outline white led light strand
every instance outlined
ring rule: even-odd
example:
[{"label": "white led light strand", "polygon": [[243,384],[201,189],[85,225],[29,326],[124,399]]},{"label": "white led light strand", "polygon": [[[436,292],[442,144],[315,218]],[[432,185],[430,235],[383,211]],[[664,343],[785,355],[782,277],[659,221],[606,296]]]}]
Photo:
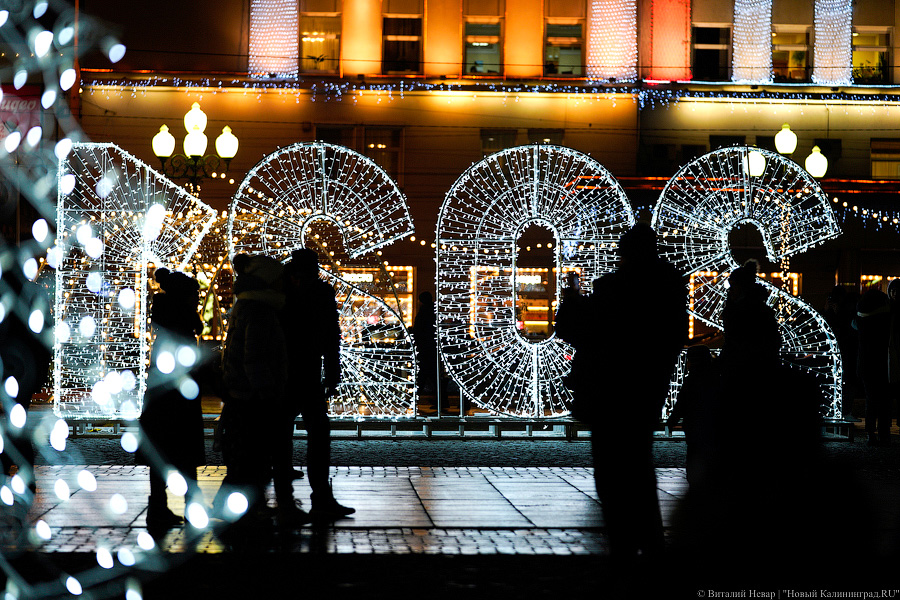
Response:
[{"label": "white led light strand", "polygon": [[772,0],[735,0],[734,9],[733,58],[732,81],[744,83],[768,83],[773,81],[772,54]]},{"label": "white led light strand", "polygon": [[[288,260],[293,250],[306,247],[308,233],[323,222],[337,228],[343,247],[351,258],[359,258],[412,234],[414,229],[405,198],[391,178],[371,159],[342,146],[315,142],[294,144],[269,155],[249,172],[233,198],[229,219],[230,256],[240,253],[264,254],[283,261]],[[416,397],[415,379],[416,359],[411,337],[401,319],[386,302],[320,268],[320,277],[334,286],[338,301],[342,333],[341,354],[342,381],[336,396],[329,400],[329,414],[341,417],[399,417],[414,416]],[[378,321],[377,336],[371,324]]]},{"label": "white led light strand", "polygon": [[251,0],[250,12],[249,53],[248,67],[250,75],[260,77],[297,77],[299,70],[299,3],[295,0]]},{"label": "white led light strand", "polygon": [[60,186],[57,215],[59,263],[56,273],[54,322],[56,334],[54,350],[54,410],[62,417],[98,416],[133,419],[140,413],[146,386],[145,374],[150,344],[147,299],[148,264],[179,270],[186,266],[216,215],[214,210],[114,144],[76,143],[59,168],[59,180],[73,176],[73,186]]},{"label": "white led light strand", "polygon": [[[757,148],[733,147],[710,152],[686,165],[667,183],[654,210],[652,224],[659,236],[660,253],[686,275],[693,275],[695,289],[690,314],[713,327],[723,329],[721,315],[726,296],[725,275],[738,266],[732,257],[728,236],[733,228],[749,222],[761,232],[769,261],[777,262],[801,253],[840,234],[840,230],[826,195],[815,180],[801,167],[779,154]],[[840,354],[834,334],[819,313],[802,300],[760,279],[759,283],[770,291],[768,302],[776,311],[782,340],[781,357],[784,362],[813,374],[819,379],[824,398],[822,413],[826,418],[840,418],[842,367]],[[757,177],[749,175],[749,155],[750,151],[761,153],[767,162],[763,173]],[[666,411],[670,410],[680,383],[676,378]]]},{"label": "white led light strand", "polygon": [[589,26],[586,57],[588,78],[595,80],[635,81],[637,77],[637,9],[635,0],[592,0],[590,4]]},{"label": "white led light strand", "polygon": [[814,18],[815,32],[813,82],[825,85],[852,85],[852,0],[815,0],[815,14]]},{"label": "white led light strand", "polygon": [[536,224],[550,229],[556,237],[555,256],[557,290],[562,289],[565,272],[579,272],[585,282],[613,269],[617,260],[615,246],[620,236],[635,222],[623,189],[607,170],[590,157],[569,148],[546,145],[528,145],[505,150],[489,156],[468,169],[449,190],[440,211],[437,228],[437,324],[439,347],[444,364],[464,395],[488,410],[518,417],[556,417],[568,414],[573,394],[562,384],[570,369],[571,347],[554,337],[534,343],[517,333],[515,276],[518,238],[526,227]]}]

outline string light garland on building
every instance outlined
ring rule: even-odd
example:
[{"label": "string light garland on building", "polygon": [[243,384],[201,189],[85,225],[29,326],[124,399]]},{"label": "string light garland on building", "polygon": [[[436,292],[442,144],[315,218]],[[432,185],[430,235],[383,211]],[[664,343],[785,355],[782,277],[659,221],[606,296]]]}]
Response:
[{"label": "string light garland on building", "polygon": [[[749,223],[761,232],[768,259],[774,262],[800,254],[838,235],[840,230],[827,198],[817,182],[802,168],[781,155],[762,149],[738,146],[714,151],[696,159],[680,169],[666,185],[654,210],[652,224],[659,234],[660,253],[686,275],[693,275],[695,288],[694,300],[690,314],[710,326],[722,330],[721,314],[726,296],[726,279],[717,274],[731,271],[738,266],[731,254],[728,236],[732,228]],[[763,280],[761,284],[769,290],[768,304],[776,310],[782,342],[781,357],[784,362],[813,374],[819,379],[825,401],[822,411],[824,418],[841,418],[841,392],[842,364],[835,336],[819,313],[802,300]],[[752,178],[747,171],[747,154],[752,151],[763,153],[767,163],[762,175]],[[677,396],[679,381],[674,381],[670,402]]]},{"label": "string light garland on building", "polygon": [[637,77],[637,11],[636,0],[590,0],[586,58],[587,65],[586,69],[588,78],[597,81],[618,81],[622,82],[635,81]]},{"label": "string light garland on building", "polygon": [[[294,144],[269,155],[249,171],[232,199],[228,230],[231,257],[238,253],[261,253],[283,261],[288,260],[293,250],[309,246],[314,247],[315,228],[325,223],[337,229],[343,250],[353,259],[369,254],[412,234],[414,229],[405,198],[393,180],[371,159],[344,147],[320,142]],[[342,381],[336,395],[329,400],[329,414],[340,417],[414,417],[416,398],[415,378],[416,364],[415,348],[401,317],[383,300],[342,279],[336,274],[320,269],[320,277],[334,287],[340,303]]]},{"label": "string light garland on building", "polygon": [[734,7],[733,52],[732,80],[741,83],[768,83],[773,81],[772,52],[772,0],[735,0]]},{"label": "string light garland on building", "polygon": [[635,221],[623,189],[607,170],[590,157],[569,148],[547,145],[531,145],[511,148],[489,156],[468,169],[448,191],[438,217],[436,257],[437,323],[439,350],[448,373],[460,387],[460,393],[490,411],[518,417],[544,418],[568,415],[572,397],[562,378],[569,373],[572,348],[555,337],[534,343],[518,334],[516,319],[517,240],[526,228],[536,224],[550,230],[555,238],[553,252],[558,291],[566,273],[576,271],[587,282],[614,268],[617,259],[615,248],[619,238]]},{"label": "string light garland on building", "polygon": [[815,0],[814,16],[815,36],[812,81],[817,84],[838,86],[851,85],[853,64],[852,51],[852,19],[853,13],[852,0]]},{"label": "string light garland on building", "polygon": [[[148,301],[148,279],[150,266],[184,270],[215,217],[215,211],[177,185],[114,144],[76,143],[59,167],[57,227],[57,246],[50,251],[56,268],[54,323],[54,411],[60,417],[100,417],[134,419],[140,414],[144,396],[150,344]],[[185,364],[172,370],[172,378],[187,378]]]},{"label": "string light garland on building", "polygon": [[250,75],[254,77],[273,77],[296,78],[299,72],[299,3],[295,0],[251,0],[250,7],[249,54],[248,65]]}]

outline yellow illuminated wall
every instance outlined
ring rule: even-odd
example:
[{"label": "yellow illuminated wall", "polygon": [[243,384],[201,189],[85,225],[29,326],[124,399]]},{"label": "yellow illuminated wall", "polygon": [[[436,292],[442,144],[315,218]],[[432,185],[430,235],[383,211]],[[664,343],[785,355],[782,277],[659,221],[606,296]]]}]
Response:
[{"label": "yellow illuminated wall", "polygon": [[343,0],[343,24],[341,40],[341,56],[342,74],[346,76],[354,76],[360,74],[381,74],[382,44],[382,9],[380,0]]},{"label": "yellow illuminated wall", "polygon": [[432,0],[425,3],[424,38],[424,71],[426,76],[459,76],[462,62],[462,27],[461,4],[459,0]]},{"label": "yellow illuminated wall", "polygon": [[543,4],[541,0],[517,0],[507,4],[504,52],[505,60],[505,74],[509,77],[541,77],[543,73]]}]

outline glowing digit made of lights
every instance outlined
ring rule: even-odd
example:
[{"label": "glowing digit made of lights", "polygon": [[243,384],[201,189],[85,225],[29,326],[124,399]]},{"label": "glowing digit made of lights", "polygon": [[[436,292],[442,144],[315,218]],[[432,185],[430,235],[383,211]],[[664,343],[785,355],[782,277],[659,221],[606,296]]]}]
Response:
[{"label": "glowing digit made of lights", "polygon": [[[804,169],[781,155],[755,148],[731,147],[711,152],[687,164],[667,183],[654,210],[652,223],[658,234],[661,254],[674,263],[683,274],[692,275],[696,286],[690,309],[693,316],[714,327],[722,329],[721,314],[726,296],[725,274],[738,266],[731,254],[727,237],[732,229],[746,223],[754,225],[761,233],[769,260],[776,261],[801,253],[840,234],[840,230],[825,194],[819,185]],[[840,419],[842,365],[835,336],[820,314],[800,299],[764,281],[759,280],[770,292],[768,302],[777,312],[782,340],[782,361],[818,376],[824,395],[823,417]],[[759,176],[750,175],[750,163],[759,160],[757,153],[765,160],[765,168]]]},{"label": "glowing digit made of lights", "polygon": [[114,144],[77,143],[60,165],[57,218],[58,236],[56,249],[51,249],[58,259],[55,294],[54,409],[59,416],[134,418],[140,413],[146,386],[145,372],[149,353],[147,282],[149,263],[180,271],[186,266],[215,217],[215,210]]},{"label": "glowing digit made of lights", "polygon": [[[305,247],[307,233],[317,221],[326,221],[337,228],[349,257],[358,258],[412,234],[414,229],[405,198],[391,178],[374,161],[345,147],[319,142],[293,144],[266,157],[248,173],[233,198],[229,223],[230,256],[240,252],[264,254],[286,262],[293,250]],[[416,390],[415,386],[416,358],[412,339],[401,319],[387,303],[321,268],[320,277],[334,287],[338,301],[342,333],[341,354],[342,381],[337,395],[330,400],[329,411],[332,416],[355,417],[361,416],[399,417],[415,415]],[[390,343],[376,342],[367,332],[367,321],[385,314],[393,318],[378,333],[382,339],[391,339]]]},{"label": "glowing digit made of lights", "polygon": [[507,149],[489,156],[468,169],[447,193],[439,215],[437,227],[437,324],[439,347],[444,365],[464,394],[486,409],[516,417],[558,417],[568,413],[572,396],[561,381],[570,369],[571,348],[554,336],[540,342],[530,342],[517,333],[515,317],[517,240],[530,225],[540,225],[553,232],[557,291],[566,272],[577,271],[586,283],[615,267],[615,246],[622,233],[632,226],[635,220],[623,189],[605,168],[584,154],[568,148],[548,145],[530,145]]}]

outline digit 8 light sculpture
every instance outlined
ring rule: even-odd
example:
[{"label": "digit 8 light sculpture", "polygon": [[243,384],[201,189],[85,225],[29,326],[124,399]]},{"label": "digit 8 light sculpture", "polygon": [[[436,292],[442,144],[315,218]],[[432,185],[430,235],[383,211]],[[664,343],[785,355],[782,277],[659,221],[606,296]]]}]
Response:
[{"label": "digit 8 light sculpture", "polygon": [[[716,150],[698,158],[681,168],[666,185],[654,210],[652,224],[658,233],[660,253],[686,275],[694,274],[695,290],[689,313],[712,327],[723,329],[721,315],[727,291],[724,274],[739,266],[732,256],[728,241],[729,231],[748,222],[760,231],[769,261],[780,261],[801,253],[838,235],[840,230],[825,193],[814,179],[797,164],[778,154],[766,150],[738,146]],[[782,342],[781,355],[783,362],[813,374],[818,378],[824,396],[823,417],[837,419],[841,418],[841,388],[842,368],[839,350],[833,333],[822,317],[802,300],[764,281],[758,281],[769,290],[768,304],[776,310]],[[767,163],[760,176],[750,175],[750,152],[761,153]],[[667,412],[679,386],[675,380]]]},{"label": "digit 8 light sculpture", "polygon": [[[345,147],[319,142],[293,144],[267,156],[248,173],[233,197],[228,228],[230,257],[238,253],[264,254],[283,261],[288,260],[293,250],[310,246],[310,232],[324,222],[336,228],[349,257],[359,258],[412,234],[414,229],[405,198],[391,178],[372,160]],[[329,414],[340,417],[402,417],[415,415],[416,390],[415,386],[416,358],[411,338],[402,321],[388,304],[320,267],[320,277],[334,287],[338,301],[342,333],[341,354],[342,381],[337,394],[329,400]],[[389,344],[380,344],[372,340],[368,327],[369,322],[386,314],[394,317],[378,331],[381,338],[394,340]]]},{"label": "digit 8 light sculpture", "polygon": [[516,328],[516,283],[517,240],[526,228],[539,224],[553,232],[557,286],[559,291],[565,272],[580,272],[585,283],[614,268],[617,259],[615,247],[622,233],[632,226],[635,220],[623,189],[606,169],[588,156],[571,149],[549,145],[527,145],[494,153],[466,170],[447,193],[439,215],[437,229],[437,325],[439,349],[446,368],[464,394],[486,409],[511,416],[536,418],[566,416],[573,396],[562,382],[570,370],[571,347],[554,337],[534,343],[519,335]]},{"label": "digit 8 light sculpture", "polygon": [[54,410],[61,417],[97,416],[132,419],[140,414],[146,385],[145,376],[150,344],[147,298],[148,265],[183,270],[216,216],[214,210],[114,144],[76,143],[67,157],[60,162],[57,220],[58,234],[56,252],[60,260],[56,271],[54,370]]}]

